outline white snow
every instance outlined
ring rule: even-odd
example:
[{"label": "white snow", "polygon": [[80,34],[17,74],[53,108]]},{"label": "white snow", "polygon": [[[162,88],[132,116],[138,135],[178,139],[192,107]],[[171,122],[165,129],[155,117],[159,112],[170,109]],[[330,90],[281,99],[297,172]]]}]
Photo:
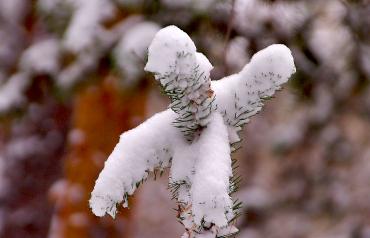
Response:
[{"label": "white snow", "polygon": [[199,127],[208,124],[208,117],[213,110],[212,103],[214,99],[214,94],[210,87],[210,71],[213,67],[206,57],[203,54],[196,52],[196,48],[193,42],[187,34],[175,26],[169,26],[160,30],[154,38],[149,48],[148,61],[144,69],[149,72],[151,72],[155,75],[155,79],[159,81],[167,95],[169,95],[172,102],[170,106],[178,115],[177,121],[177,125],[189,140],[193,139],[194,131]]},{"label": "white snow", "polygon": [[276,90],[280,89],[281,85],[286,82],[295,71],[294,61],[290,49],[283,45],[276,44],[268,47],[260,51],[254,55],[249,63],[237,74],[232,75],[218,81],[212,81],[212,89],[215,91],[216,97],[217,110],[222,113],[227,124],[234,127],[237,127],[249,122],[249,118],[259,112],[262,108],[264,99],[272,96]]},{"label": "white snow", "polygon": [[[184,181],[185,182],[190,183],[193,175],[195,160],[196,162],[197,155],[196,157],[197,152],[195,147],[191,145],[185,144],[181,145],[178,145],[175,151],[174,151],[171,168],[171,182],[180,182]],[[185,197],[189,197],[188,194],[184,194]],[[183,198],[185,199],[183,200],[189,200],[187,199]]]},{"label": "white snow", "polygon": [[[203,131],[197,143],[198,149],[197,159],[195,165],[195,174],[192,183],[191,191],[192,199],[192,211],[195,223],[200,227],[203,217],[205,222],[213,223],[220,227],[227,226],[228,218],[232,217],[232,202],[230,196],[228,195],[229,179],[232,175],[230,151],[227,128],[220,113],[215,112],[210,117],[210,122]],[[225,213],[229,213],[227,218]]]},{"label": "white snow", "polygon": [[149,50],[148,61],[144,69],[155,74],[165,74],[172,71],[174,66],[176,67],[178,57],[177,54],[182,53],[189,57],[185,57],[189,64],[184,64],[183,67],[179,67],[175,68],[183,73],[190,73],[189,71],[191,70],[190,66],[191,61],[195,61],[195,56],[196,48],[193,42],[187,34],[183,31],[175,26],[171,25],[160,30],[156,35],[150,45]]},{"label": "white snow", "polygon": [[132,195],[136,188],[136,183],[140,182],[148,176],[148,172],[152,172],[156,168],[164,168],[168,166],[171,158],[173,145],[185,143],[180,132],[170,124],[175,119],[176,115],[173,111],[168,110],[157,114],[136,128],[126,132],[121,135],[120,140],[106,162],[104,168],[96,182],[90,201],[90,205],[95,215],[102,216],[107,212],[114,217],[116,212],[116,203],[126,202],[124,194]]}]

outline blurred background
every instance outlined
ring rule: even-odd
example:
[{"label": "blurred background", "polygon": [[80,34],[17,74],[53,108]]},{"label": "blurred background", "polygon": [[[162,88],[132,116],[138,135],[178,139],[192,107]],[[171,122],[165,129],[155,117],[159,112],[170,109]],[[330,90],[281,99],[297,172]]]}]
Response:
[{"label": "blurred background", "polygon": [[284,0],[24,0],[0,0],[0,238],[119,238],[180,237],[184,229],[175,219],[174,204],[167,189],[167,174],[155,181],[151,180],[139,189],[131,201],[131,209],[123,209],[115,220],[109,217],[95,218],[88,208],[88,200],[96,178],[121,133],[136,126],[155,113],[165,109],[168,103],[152,76],[144,73],[147,47],[160,27],[174,24],[186,31],[194,41],[199,51],[206,55],[214,66],[211,79],[216,80],[240,70],[257,51],[273,43],[284,43],[292,50],[298,71],[289,82],[244,129],[242,149],[233,155],[240,163],[239,173],[243,178],[241,189],[236,195],[244,204],[242,216],[238,220],[239,238],[370,238],[370,1],[366,0]]}]

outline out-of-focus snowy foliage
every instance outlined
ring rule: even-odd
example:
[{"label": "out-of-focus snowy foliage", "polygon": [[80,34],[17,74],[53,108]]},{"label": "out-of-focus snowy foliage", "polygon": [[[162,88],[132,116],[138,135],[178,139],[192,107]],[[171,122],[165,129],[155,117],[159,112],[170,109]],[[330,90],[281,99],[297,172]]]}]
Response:
[{"label": "out-of-focus snowy foliage", "polygon": [[137,80],[143,77],[143,71],[141,66],[144,66],[148,52],[148,47],[154,36],[160,28],[158,25],[152,22],[141,22],[136,25],[127,31],[123,36],[114,50],[114,54],[116,61],[117,66],[122,74],[125,85],[131,85],[135,84]]},{"label": "out-of-focus snowy foliage", "polygon": [[0,95],[1,99],[0,104],[0,112],[5,112],[13,108],[17,107],[21,104],[25,102],[26,100],[23,95],[26,87],[28,86],[29,82],[28,76],[25,74],[20,73],[15,75],[14,75],[8,79],[5,83],[3,83],[1,88],[0,89]]},{"label": "out-of-focus snowy foliage", "polygon": [[87,51],[92,48],[95,48],[97,44],[99,44],[102,39],[99,38],[104,36],[104,28],[102,27],[102,23],[110,18],[114,16],[114,8],[110,0],[78,0],[76,1],[69,1],[73,12],[72,18],[65,33],[64,38],[64,46],[69,50],[76,53],[84,51]]},{"label": "out-of-focus snowy foliage", "polygon": [[150,172],[171,167],[170,185],[178,202],[179,210],[178,220],[186,227],[183,237],[208,237],[231,236],[238,231],[232,223],[236,215],[238,205],[232,201],[230,194],[236,190],[233,177],[230,153],[234,144],[240,141],[237,132],[263,107],[263,101],[272,96],[290,77],[296,71],[290,50],[285,45],[273,45],[255,54],[241,72],[218,81],[211,85],[210,74],[212,66],[204,55],[197,52],[194,43],[186,33],[174,26],[169,26],[159,30],[149,47],[148,60],[144,70],[152,72],[162,87],[164,92],[171,100],[170,109],[156,115],[136,128],[122,134],[119,142],[110,156],[98,178],[90,200],[92,211],[99,217],[107,213],[114,217],[117,212],[117,205],[123,203],[124,208],[128,206],[128,198],[147,178]]},{"label": "out-of-focus snowy foliage", "polygon": [[59,44],[58,40],[54,39],[47,39],[34,44],[29,48],[25,50],[20,60],[20,70],[31,75],[34,74],[42,74],[57,75],[60,65],[59,66],[60,51]]},{"label": "out-of-focus snowy foliage", "polygon": [[[112,127],[122,131],[140,123],[143,118],[131,113],[146,110],[149,115],[164,108],[168,101],[162,102],[152,81],[142,70],[146,61],[146,49],[156,30],[140,31],[140,24],[158,26],[177,25],[191,36],[200,52],[204,53],[213,65],[209,78],[219,79],[242,70],[255,53],[271,44],[286,44],[292,51],[298,71],[285,87],[247,127],[242,149],[234,154],[244,179],[239,193],[234,195],[245,205],[237,222],[241,238],[282,237],[369,237],[370,225],[368,218],[370,199],[369,169],[370,93],[369,81],[370,75],[370,5],[368,0],[351,1],[347,0],[234,0],[181,1],[171,0],[34,0],[0,0],[0,168],[0,237],[14,238],[65,237],[73,238],[106,236],[113,237],[150,237],[159,233],[164,238],[178,236],[183,228],[174,221],[165,187],[167,182],[163,179],[143,186],[130,204],[131,210],[118,215],[117,220],[94,219],[86,203],[91,186],[83,181],[93,178],[116,141],[107,128]],[[191,165],[177,164],[172,159],[172,168],[181,177],[190,176],[181,169]],[[228,126],[229,141],[236,141],[240,136]],[[99,95],[95,101],[80,95],[85,88],[89,95]],[[101,90],[109,85],[115,87],[121,96],[112,95],[112,90]],[[217,99],[217,84],[223,85],[223,80],[210,85]],[[186,148],[177,151],[178,158],[189,154]],[[50,187],[53,207],[47,198],[47,191]],[[76,107],[76,101],[84,101],[85,108]],[[118,97],[124,101],[119,107],[114,103]],[[82,118],[86,118],[83,125],[73,125]],[[89,135],[84,125],[94,129]],[[68,134],[70,141],[67,147],[64,142]],[[51,186],[57,179],[62,182]],[[102,115],[111,120],[110,124]]]}]

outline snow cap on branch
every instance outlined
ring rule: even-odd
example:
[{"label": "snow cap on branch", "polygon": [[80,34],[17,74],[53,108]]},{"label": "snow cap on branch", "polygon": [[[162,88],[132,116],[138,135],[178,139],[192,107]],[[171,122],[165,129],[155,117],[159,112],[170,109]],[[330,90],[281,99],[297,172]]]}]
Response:
[{"label": "snow cap on branch", "polygon": [[290,77],[296,71],[293,58],[290,50],[284,45],[276,44],[268,47],[256,53],[252,58],[249,64],[244,67],[241,72],[224,78],[218,81],[212,81],[212,88],[217,96],[216,98],[217,110],[222,113],[227,124],[231,126],[233,130],[240,130],[243,125],[249,122],[250,118],[260,111],[265,100],[270,98]]},{"label": "snow cap on branch", "polygon": [[170,107],[179,115],[175,123],[189,141],[193,139],[195,133],[200,127],[205,126],[208,122],[208,117],[214,109],[213,103],[214,95],[211,86],[210,72],[213,67],[206,57],[203,54],[196,52],[196,48],[193,42],[187,34],[175,26],[169,26],[160,30],[154,38],[149,48],[148,57],[148,61],[145,67],[145,71],[152,72],[161,85],[164,91],[170,98],[172,103]]},{"label": "snow cap on branch", "polygon": [[162,169],[168,167],[172,156],[172,148],[176,145],[181,145],[183,140],[181,133],[170,124],[175,118],[175,113],[170,110],[167,110],[154,116],[136,128],[122,134],[118,143],[106,162],[103,170],[100,174],[97,180],[93,191],[91,195],[90,206],[94,214],[101,217],[107,213],[114,217],[116,213],[116,205],[122,202],[127,208],[127,196],[132,194],[141,183],[145,180],[149,173],[157,169]]},{"label": "snow cap on branch", "polygon": [[215,112],[210,117],[211,121],[202,133],[197,143],[199,151],[195,165],[196,171],[192,183],[191,193],[192,197],[192,212],[194,217],[194,221],[199,227],[203,218],[205,222],[214,223],[219,227],[223,227],[227,226],[229,218],[232,217],[232,202],[230,196],[228,195],[229,179],[232,175],[230,151],[230,148],[227,129],[222,117],[219,113]]}]

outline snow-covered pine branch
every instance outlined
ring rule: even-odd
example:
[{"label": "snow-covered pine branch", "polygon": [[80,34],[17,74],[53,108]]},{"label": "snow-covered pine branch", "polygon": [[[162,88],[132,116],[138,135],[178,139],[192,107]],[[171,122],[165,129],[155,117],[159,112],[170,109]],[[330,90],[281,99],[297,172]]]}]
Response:
[{"label": "snow-covered pine branch", "polygon": [[212,81],[212,88],[215,92],[217,109],[222,114],[227,125],[229,125],[229,135],[230,143],[238,142],[239,138],[237,132],[241,130],[243,125],[249,122],[251,117],[258,113],[263,107],[263,102],[273,96],[276,90],[280,89],[282,84],[286,83],[295,70],[294,61],[290,50],[284,45],[276,44],[268,47],[256,53],[248,64],[238,73],[229,76],[217,81]]},{"label": "snow-covered pine branch", "polygon": [[149,172],[170,167],[170,183],[169,187],[178,203],[178,220],[185,226],[186,231],[182,237],[228,237],[239,231],[234,227],[235,209],[240,205],[232,201],[230,194],[235,191],[236,180],[233,176],[231,157],[232,145],[240,140],[237,132],[262,108],[263,102],[274,94],[289,78],[295,71],[294,61],[289,49],[283,45],[273,45],[255,54],[241,72],[211,83],[210,74],[212,66],[203,54],[196,52],[196,47],[188,35],[175,26],[170,26],[158,31],[149,48],[148,62],[144,69],[152,73],[161,85],[166,95],[170,96],[171,104],[167,110],[157,114],[136,128],[122,134],[119,142],[105,164],[104,168],[96,182],[90,201],[91,210],[98,216],[103,216],[106,212],[114,217],[117,210],[116,205],[120,203],[127,207],[127,196],[132,195],[135,190],[147,177]]},{"label": "snow-covered pine branch", "polygon": [[125,207],[127,207],[127,196],[132,194],[141,183],[147,178],[148,174],[156,169],[162,170],[170,165],[174,147],[184,143],[181,133],[170,124],[176,119],[176,115],[172,110],[167,110],[157,114],[136,128],[122,134],[118,143],[106,162],[104,168],[96,182],[90,201],[90,205],[94,214],[101,217],[107,213],[114,217],[116,213],[116,205],[122,202]]},{"label": "snow-covered pine branch", "polygon": [[208,123],[208,117],[213,109],[212,104],[214,99],[214,95],[211,89],[210,71],[213,67],[206,57],[201,53],[196,52],[196,48],[193,42],[187,34],[175,26],[169,26],[157,33],[152,42],[149,48],[148,61],[145,67],[145,71],[152,72],[161,85],[166,95],[170,97],[172,103],[169,107],[178,114],[175,124],[185,135],[190,141],[194,138],[194,133],[200,128]]}]

